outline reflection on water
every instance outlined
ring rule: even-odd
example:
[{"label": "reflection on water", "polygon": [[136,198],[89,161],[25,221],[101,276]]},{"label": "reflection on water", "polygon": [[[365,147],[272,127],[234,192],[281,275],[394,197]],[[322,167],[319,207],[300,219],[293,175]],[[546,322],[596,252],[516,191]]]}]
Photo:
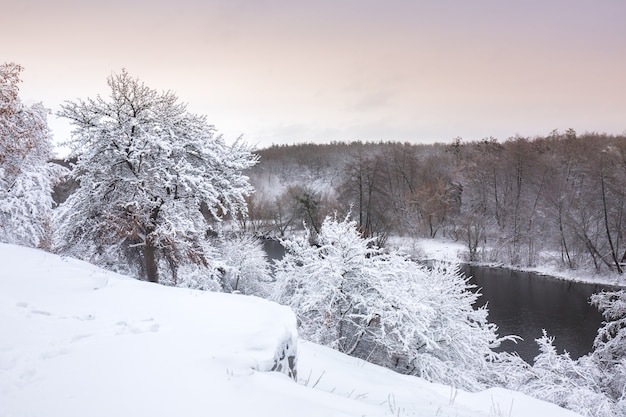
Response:
[{"label": "reflection on water", "polygon": [[560,354],[566,349],[572,358],[577,358],[591,351],[595,335],[602,321],[602,315],[587,302],[592,294],[610,288],[597,285],[558,280],[527,272],[513,271],[506,269],[464,266],[465,274],[472,277],[470,282],[478,286],[482,294],[478,302],[479,306],[488,303],[489,321],[499,325],[499,335],[515,334],[525,339],[516,345],[511,342],[505,342],[500,350],[515,351],[525,360],[530,363],[539,352],[535,340],[541,336],[543,328],[547,331],[549,336],[555,337],[554,344]]}]

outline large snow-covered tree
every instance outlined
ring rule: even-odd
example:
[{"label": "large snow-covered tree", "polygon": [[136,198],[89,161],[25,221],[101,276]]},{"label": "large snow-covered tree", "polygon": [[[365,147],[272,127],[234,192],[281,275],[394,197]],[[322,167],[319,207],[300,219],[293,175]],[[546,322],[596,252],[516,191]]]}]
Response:
[{"label": "large snow-covered tree", "polygon": [[23,69],[20,65],[13,63],[0,64],[0,241],[25,245],[45,247],[50,243],[51,234],[50,225],[53,205],[52,186],[62,173],[62,168],[48,162],[52,155],[51,133],[47,124],[48,111],[40,103],[29,106],[22,103],[19,97],[20,74]]},{"label": "large snow-covered tree", "polygon": [[65,103],[58,115],[70,120],[74,128],[69,144],[72,156],[77,158],[72,174],[80,184],[79,189],[60,207],[58,219],[61,226],[58,242],[64,247],[100,263],[118,262],[120,255],[129,256],[129,265],[137,266],[136,272],[154,282],[159,281],[159,271],[166,265],[174,276],[179,265],[210,266],[212,251],[206,240],[207,233],[227,215],[246,214],[245,197],[253,191],[243,171],[258,162],[250,149],[239,140],[229,146],[204,117],[190,113],[172,91],[157,92],[124,71],[109,76],[110,98],[97,97]]},{"label": "large snow-covered tree", "polygon": [[297,315],[300,331],[305,338],[406,373],[419,375],[435,381],[453,384],[470,389],[479,388],[481,376],[493,354],[491,348],[499,344],[496,326],[488,322],[486,308],[473,309],[473,305],[478,295],[470,291],[470,285],[454,266],[437,265],[431,270],[419,265],[400,253],[386,253],[375,247],[371,239],[363,239],[354,221],[327,218],[322,224],[316,245],[310,245],[307,236],[284,242],[288,253],[277,265],[275,274],[277,282],[276,300],[291,307]]}]

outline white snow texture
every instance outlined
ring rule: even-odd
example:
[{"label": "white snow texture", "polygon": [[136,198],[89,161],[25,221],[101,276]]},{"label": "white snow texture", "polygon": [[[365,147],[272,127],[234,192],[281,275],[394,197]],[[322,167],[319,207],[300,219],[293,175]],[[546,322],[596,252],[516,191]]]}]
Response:
[{"label": "white snow texture", "polygon": [[0,416],[65,417],[158,416],[364,416],[538,416],[569,417],[577,414],[512,391],[495,389],[470,394],[447,386],[429,383],[419,378],[400,375],[309,342],[298,342],[298,383],[283,373],[269,372],[279,355],[296,353],[296,324],[294,315],[288,308],[251,296],[204,292],[147,283],[109,272],[80,261],[14,245],[0,244],[0,404]]}]

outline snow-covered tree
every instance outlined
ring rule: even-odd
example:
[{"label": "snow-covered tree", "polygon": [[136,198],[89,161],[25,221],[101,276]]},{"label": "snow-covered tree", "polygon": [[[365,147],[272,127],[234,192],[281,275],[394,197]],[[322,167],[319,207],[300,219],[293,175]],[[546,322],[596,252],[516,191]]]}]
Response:
[{"label": "snow-covered tree", "polygon": [[62,174],[62,168],[47,162],[52,156],[51,134],[47,124],[48,111],[40,103],[29,106],[23,104],[19,98],[19,89],[21,66],[13,63],[0,65],[0,241],[31,246],[47,247],[50,243],[51,237],[50,227],[53,204],[52,187]]},{"label": "snow-covered tree", "polygon": [[355,222],[328,218],[322,224],[316,245],[310,245],[307,236],[284,242],[288,254],[277,264],[276,273],[277,285],[276,300],[291,307],[295,311],[303,337],[335,348],[343,352],[409,373],[471,389],[480,387],[480,376],[493,356],[492,348],[499,344],[496,325],[488,323],[486,308],[474,309],[472,306],[478,295],[470,291],[470,286],[455,266],[436,265],[433,269],[424,268],[400,253],[385,253],[373,246],[372,239],[362,239]]},{"label": "snow-covered tree", "polygon": [[124,70],[109,77],[110,97],[65,102],[59,115],[70,120],[74,127],[69,145],[77,161],[71,173],[81,186],[60,208],[58,218],[61,232],[57,239],[61,246],[99,263],[118,263],[120,255],[126,256],[137,272],[151,281],[158,282],[160,267],[167,265],[174,276],[179,265],[193,265],[197,268],[210,267],[212,250],[206,242],[207,233],[227,215],[246,213],[245,197],[253,191],[242,171],[254,165],[258,161],[246,145],[239,141],[229,147],[204,116],[191,114],[172,91],[159,92],[146,86]]}]

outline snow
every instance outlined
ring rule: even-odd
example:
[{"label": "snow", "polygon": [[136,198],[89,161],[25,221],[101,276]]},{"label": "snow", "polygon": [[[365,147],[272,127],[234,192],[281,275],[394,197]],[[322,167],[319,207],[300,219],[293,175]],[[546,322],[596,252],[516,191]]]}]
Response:
[{"label": "snow", "polygon": [[268,371],[286,344],[295,355],[296,328],[294,314],[287,308],[256,297],[206,292],[162,286],[134,280],[79,261],[13,245],[0,244],[0,417],[89,416],[195,416],[218,415],[241,416],[465,416],[469,417],[547,415],[558,417],[576,416],[577,414],[512,391],[496,389],[470,394],[447,386],[432,384],[418,378],[401,375],[309,342],[298,341],[299,384],[283,373]]},{"label": "snow", "polygon": [[362,402],[382,407],[386,415],[415,416],[539,416],[577,416],[577,414],[548,403],[536,400],[520,393],[500,388],[494,388],[475,393],[470,393],[444,385],[431,383],[419,378],[399,374],[392,371],[349,356],[339,354],[333,350],[310,342],[300,341],[299,373],[311,386],[315,384],[316,389],[328,391],[344,397],[357,399]]}]

